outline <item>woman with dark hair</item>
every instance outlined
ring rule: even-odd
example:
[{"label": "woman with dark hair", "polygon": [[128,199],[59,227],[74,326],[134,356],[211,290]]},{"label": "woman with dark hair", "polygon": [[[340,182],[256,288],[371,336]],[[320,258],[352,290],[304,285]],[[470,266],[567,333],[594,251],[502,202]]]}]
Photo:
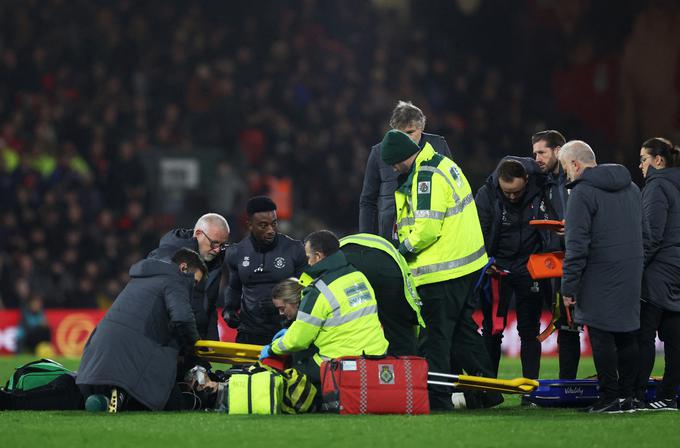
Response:
[{"label": "woman with dark hair", "polygon": [[639,332],[640,367],[636,390],[637,398],[642,401],[647,383],[655,361],[655,338],[657,331],[665,346],[665,368],[663,380],[657,390],[656,398],[645,405],[644,410],[677,410],[677,389],[680,382],[680,150],[666,139],[656,137],[643,142],[640,152],[640,168],[646,182],[642,195],[644,221],[643,231],[645,258],[641,298],[641,324]]}]

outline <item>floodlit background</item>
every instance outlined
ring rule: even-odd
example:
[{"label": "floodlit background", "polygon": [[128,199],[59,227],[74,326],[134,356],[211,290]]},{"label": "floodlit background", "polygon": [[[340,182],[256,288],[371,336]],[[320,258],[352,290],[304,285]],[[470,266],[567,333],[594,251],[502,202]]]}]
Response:
[{"label": "floodlit background", "polygon": [[[0,4],[0,307],[16,310],[0,313],[0,351],[14,349],[21,308],[44,305],[47,309],[106,308],[125,284],[129,266],[153,249],[163,231],[176,226],[191,227],[197,217],[208,210],[225,214],[233,228],[232,242],[244,235],[244,200],[255,194],[270,194],[278,204],[284,232],[300,237],[314,229],[329,228],[342,235],[358,230],[358,200],[369,148],[381,139],[397,100],[412,100],[428,116],[426,131],[444,135],[475,191],[504,154],[530,155],[530,134],[550,127],[591,144],[601,162],[625,163],[639,183],[637,164],[640,142],[655,135],[680,140],[680,8],[676,1],[505,0],[171,1],[3,0]],[[73,325],[52,333],[77,348],[91,328],[75,319]]]}]

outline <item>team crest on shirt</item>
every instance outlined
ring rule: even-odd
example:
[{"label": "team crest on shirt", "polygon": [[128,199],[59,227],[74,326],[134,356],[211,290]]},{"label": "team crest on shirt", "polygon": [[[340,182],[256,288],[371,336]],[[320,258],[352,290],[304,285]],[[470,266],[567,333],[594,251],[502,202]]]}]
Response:
[{"label": "team crest on shirt", "polygon": [[244,267],[248,267],[250,265],[250,261],[249,256],[244,256],[244,258],[242,262],[242,266]]},{"label": "team crest on shirt", "polygon": [[285,259],[282,257],[276,257],[274,261],[274,267],[280,269],[284,268],[286,265]]},{"label": "team crest on shirt", "polygon": [[429,194],[431,189],[431,186],[430,181],[420,181],[422,182],[418,182],[418,194]]}]

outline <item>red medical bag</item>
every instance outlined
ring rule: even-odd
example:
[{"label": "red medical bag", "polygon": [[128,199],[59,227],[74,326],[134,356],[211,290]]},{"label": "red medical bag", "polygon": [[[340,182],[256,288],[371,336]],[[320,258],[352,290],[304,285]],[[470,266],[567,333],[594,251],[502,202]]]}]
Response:
[{"label": "red medical bag", "polygon": [[423,358],[412,356],[396,357],[387,356],[383,357],[344,357],[323,362],[321,366],[322,410],[344,414],[429,414],[429,402],[427,386],[428,366],[427,361]]}]

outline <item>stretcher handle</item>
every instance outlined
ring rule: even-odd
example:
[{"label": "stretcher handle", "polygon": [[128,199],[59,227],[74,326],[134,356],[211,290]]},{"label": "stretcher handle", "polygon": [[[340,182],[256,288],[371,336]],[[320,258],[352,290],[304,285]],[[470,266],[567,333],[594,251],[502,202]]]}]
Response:
[{"label": "stretcher handle", "polygon": [[427,384],[446,386],[469,390],[494,391],[510,394],[522,394],[534,392],[535,387],[528,385],[524,385],[516,387],[507,387],[500,385],[493,386],[489,385],[477,385],[471,384],[451,383],[440,381],[435,381],[429,380]]},{"label": "stretcher handle", "polygon": [[457,375],[434,372],[428,372],[428,375],[452,379],[460,385],[469,385],[495,387],[501,387],[515,389],[524,386],[528,386],[531,388],[536,388],[539,386],[539,382],[535,380],[526,378],[517,378],[509,380],[500,379],[465,375]]}]

